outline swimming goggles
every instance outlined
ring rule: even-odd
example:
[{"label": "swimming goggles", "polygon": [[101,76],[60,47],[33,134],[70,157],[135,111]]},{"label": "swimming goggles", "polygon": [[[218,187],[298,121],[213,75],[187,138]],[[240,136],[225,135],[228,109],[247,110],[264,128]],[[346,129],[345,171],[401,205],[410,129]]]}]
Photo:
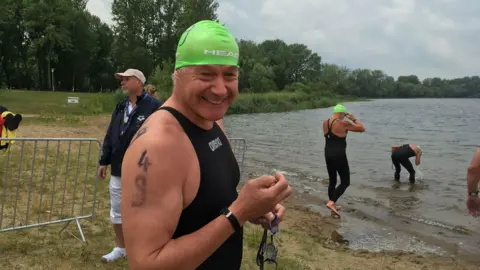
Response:
[{"label": "swimming goggles", "polygon": [[[259,248],[256,261],[258,266],[260,267],[260,270],[264,270],[264,263],[270,264],[274,264],[276,270],[278,266],[276,259],[277,258],[278,250],[275,244],[274,239],[274,235],[279,232],[278,224],[278,218],[276,215],[273,220],[269,224],[270,230],[264,229],[263,236]],[[272,232],[271,233],[270,238],[270,242],[267,243],[268,231]]]}]

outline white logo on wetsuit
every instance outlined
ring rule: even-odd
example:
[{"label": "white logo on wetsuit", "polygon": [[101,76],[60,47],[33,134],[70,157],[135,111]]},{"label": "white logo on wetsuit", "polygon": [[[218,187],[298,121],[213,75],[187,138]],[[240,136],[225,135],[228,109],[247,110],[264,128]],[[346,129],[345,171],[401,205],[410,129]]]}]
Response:
[{"label": "white logo on wetsuit", "polygon": [[218,137],[208,143],[211,150],[214,151],[219,148],[219,147],[223,145],[222,144],[221,140]]}]

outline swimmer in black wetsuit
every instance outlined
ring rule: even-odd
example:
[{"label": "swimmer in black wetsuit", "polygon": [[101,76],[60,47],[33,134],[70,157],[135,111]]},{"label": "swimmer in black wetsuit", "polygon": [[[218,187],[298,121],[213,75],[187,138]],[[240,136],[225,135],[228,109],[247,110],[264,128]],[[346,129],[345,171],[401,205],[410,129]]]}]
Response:
[{"label": "swimmer in black wetsuit", "polygon": [[391,157],[393,164],[395,167],[395,172],[394,177],[397,182],[400,178],[401,164],[409,173],[409,179],[410,183],[415,184],[415,170],[412,164],[409,160],[410,157],[416,157],[415,162],[416,166],[420,165],[421,159],[422,151],[420,147],[412,144],[406,144],[402,145],[396,145],[392,146],[392,153]]},{"label": "swimmer in black wetsuit", "polygon": [[[365,129],[362,123],[356,119],[354,115],[347,113],[347,109],[343,105],[339,104],[333,108],[334,115],[329,119],[324,121],[323,128],[325,139],[325,159],[329,177],[329,182],[328,191],[329,201],[326,206],[338,215],[339,215],[337,207],[335,204],[339,198],[345,191],[350,184],[350,173],[349,166],[346,154],[346,137],[348,131],[357,132],[364,132]],[[336,188],[337,180],[337,172],[340,177],[340,185]],[[351,122],[343,119],[347,117]]]}]

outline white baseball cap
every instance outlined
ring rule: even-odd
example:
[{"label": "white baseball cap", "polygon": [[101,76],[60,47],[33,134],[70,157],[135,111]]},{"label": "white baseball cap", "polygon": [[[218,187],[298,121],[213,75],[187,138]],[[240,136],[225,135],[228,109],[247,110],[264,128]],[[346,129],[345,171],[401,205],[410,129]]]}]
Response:
[{"label": "white baseball cap", "polygon": [[127,69],[125,72],[121,73],[115,73],[115,77],[118,79],[120,79],[124,77],[135,77],[141,81],[143,85],[144,84],[145,84],[146,79],[143,73],[140,71],[136,69]]}]

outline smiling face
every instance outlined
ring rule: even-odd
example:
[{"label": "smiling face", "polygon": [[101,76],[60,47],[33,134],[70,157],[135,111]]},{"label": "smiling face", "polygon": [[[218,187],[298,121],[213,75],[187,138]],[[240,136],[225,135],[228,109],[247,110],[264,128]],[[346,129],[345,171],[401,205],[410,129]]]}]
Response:
[{"label": "smiling face", "polygon": [[175,94],[180,102],[190,111],[194,113],[196,118],[205,121],[216,121],[222,119],[238,93],[238,69],[233,66],[211,65],[205,65],[201,66],[193,66],[181,69],[175,72]]}]

